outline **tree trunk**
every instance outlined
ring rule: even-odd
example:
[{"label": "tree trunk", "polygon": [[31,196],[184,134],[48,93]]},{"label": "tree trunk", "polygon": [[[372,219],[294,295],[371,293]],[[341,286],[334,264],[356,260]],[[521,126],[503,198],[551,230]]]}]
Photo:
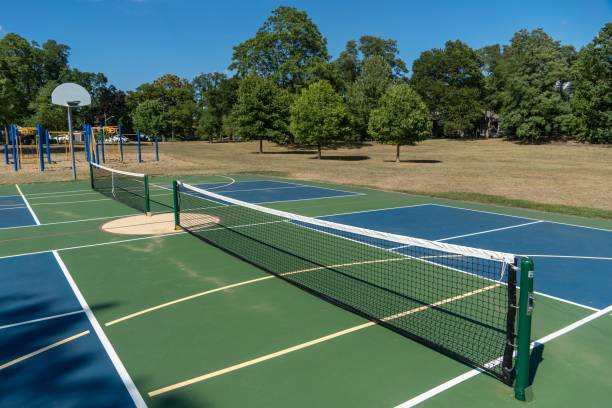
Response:
[{"label": "tree trunk", "polygon": [[321,145],[319,142],[317,146],[318,148],[318,154],[317,158],[320,159],[321,159]]},{"label": "tree trunk", "polygon": [[396,147],[396,163],[399,163],[400,161],[400,144],[397,144]]},{"label": "tree trunk", "polygon": [[262,154],[263,152],[263,140],[261,139],[259,139],[259,153]]}]

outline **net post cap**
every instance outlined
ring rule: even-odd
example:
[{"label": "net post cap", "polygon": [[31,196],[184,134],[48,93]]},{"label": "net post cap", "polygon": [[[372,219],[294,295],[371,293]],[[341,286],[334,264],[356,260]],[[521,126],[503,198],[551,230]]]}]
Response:
[{"label": "net post cap", "polygon": [[51,96],[51,100],[53,104],[62,106],[71,107],[87,106],[91,104],[91,96],[84,87],[74,83],[63,83],[54,89]]}]

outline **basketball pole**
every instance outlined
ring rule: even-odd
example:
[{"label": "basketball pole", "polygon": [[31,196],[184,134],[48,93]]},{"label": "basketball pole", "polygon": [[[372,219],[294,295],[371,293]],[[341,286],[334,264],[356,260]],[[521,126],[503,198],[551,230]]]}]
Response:
[{"label": "basketball pole", "polygon": [[72,121],[71,107],[71,103],[69,102],[67,107],[68,113],[68,120],[69,140],[70,152],[71,156],[72,166],[72,177],[73,181],[76,180],[76,167],[75,163],[74,144],[73,140]]}]

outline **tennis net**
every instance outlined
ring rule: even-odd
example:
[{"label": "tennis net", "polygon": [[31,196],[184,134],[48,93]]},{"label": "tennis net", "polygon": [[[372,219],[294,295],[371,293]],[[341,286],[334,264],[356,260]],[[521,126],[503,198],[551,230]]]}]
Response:
[{"label": "tennis net", "polygon": [[233,255],[281,278],[327,301],[344,308],[472,366],[478,367],[507,384],[512,384],[515,374],[513,368],[517,302],[516,259],[514,255],[381,232],[293,214],[248,203],[179,182],[174,182],[175,223],[197,237]]},{"label": "tennis net", "polygon": [[134,173],[112,169],[95,163],[90,162],[90,167],[91,185],[92,189],[101,193],[113,199],[123,203],[135,209],[146,213],[150,212],[148,176],[146,174]]}]

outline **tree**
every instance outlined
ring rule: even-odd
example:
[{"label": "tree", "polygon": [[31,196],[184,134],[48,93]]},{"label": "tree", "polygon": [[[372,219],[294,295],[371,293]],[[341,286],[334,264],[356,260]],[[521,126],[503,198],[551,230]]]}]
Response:
[{"label": "tree", "polygon": [[162,102],[156,99],[148,99],[137,105],[135,109],[132,111],[131,116],[135,127],[140,128],[143,133],[150,135],[165,135],[168,129],[167,128],[169,120]]},{"label": "tree", "polygon": [[494,72],[498,89],[495,96],[500,105],[500,126],[504,134],[532,142],[539,142],[551,136],[558,136],[567,132],[572,119],[569,99],[568,84],[570,80],[570,65],[574,56],[573,48],[563,47],[540,28],[532,31],[522,30],[513,35],[510,45],[506,46]]},{"label": "tree", "polygon": [[241,81],[238,91],[237,100],[231,114],[231,122],[242,139],[247,140],[259,140],[259,153],[263,153],[262,140],[270,140],[280,142],[287,135],[289,106],[289,97],[287,92],[279,87],[272,78],[264,78],[254,75],[249,75]]},{"label": "tree", "polygon": [[231,113],[232,108],[236,101],[239,84],[239,78],[235,77],[229,78],[223,73],[215,72],[216,73],[203,74],[196,76],[191,83],[194,89],[195,98],[199,114],[198,125],[198,133],[204,135],[208,135],[212,140],[212,137],[219,137],[223,132],[223,118]]},{"label": "tree", "polygon": [[281,6],[272,11],[271,15],[257,32],[255,36],[237,45],[234,49],[232,63],[229,68],[237,70],[240,76],[254,74],[264,77],[271,77],[281,86],[296,90],[303,86],[306,80],[306,70],[316,61],[328,61],[328,55],[326,41],[315,24],[310,19],[307,14],[292,7]]},{"label": "tree", "polygon": [[390,87],[381,99],[379,107],[373,110],[370,117],[368,129],[371,136],[382,143],[396,144],[396,162],[400,162],[400,145],[413,145],[431,135],[432,127],[427,107],[418,94],[406,84],[398,84]]},{"label": "tree", "polygon": [[[67,123],[66,112],[63,107],[51,104],[51,94],[55,88],[59,85],[59,82],[53,81],[49,81],[40,89],[34,100],[30,103],[29,108],[33,113],[27,122],[28,126],[33,126],[40,124],[50,129],[63,129],[67,128]],[[75,113],[79,114],[77,109]]]},{"label": "tree", "polygon": [[341,96],[337,94],[331,85],[325,81],[319,81],[311,84],[308,88],[304,89],[291,106],[291,122],[290,127],[297,143],[302,144],[316,144],[318,148],[318,158],[321,159],[321,146],[334,140],[342,139],[348,131],[348,116]]},{"label": "tree", "polygon": [[382,57],[387,64],[391,67],[392,72],[395,77],[403,77],[408,71],[405,62],[396,56],[399,52],[396,40],[390,39],[385,39],[373,36],[362,36],[359,41],[359,48],[364,60],[377,56]]},{"label": "tree", "polygon": [[382,56],[374,56],[364,60],[362,72],[356,80],[350,87],[347,97],[347,104],[351,117],[352,126],[358,138],[362,139],[367,136],[368,124],[370,114],[373,109],[377,107],[380,98],[385,92],[393,80],[392,75],[391,68]]},{"label": "tree", "polygon": [[[153,100],[157,101],[156,109],[160,109],[163,119],[163,123],[159,125],[159,133],[155,134],[165,136],[169,134],[173,138],[185,139],[193,135],[194,127],[194,120],[196,109],[193,90],[189,82],[175,75],[170,74],[166,74],[152,82],[141,85],[134,91],[128,93],[127,99],[127,103],[131,110],[135,110],[141,104],[147,101]],[[150,109],[153,105],[149,104],[146,109]],[[132,114],[136,124],[135,115]]]},{"label": "tree", "polygon": [[485,107],[483,103],[484,81],[480,59],[477,53],[468,46],[460,41],[448,41],[443,49],[434,49],[421,53],[420,57],[413,62],[413,75],[410,83],[423,99],[432,113],[436,133],[446,136],[451,135],[463,136],[467,134],[475,135],[478,123],[483,119]]},{"label": "tree", "polygon": [[607,23],[591,43],[585,46],[579,53],[572,70],[572,80],[570,88],[573,92],[571,104],[575,118],[574,129],[580,139],[596,143],[612,143],[612,23]]},{"label": "tree", "polygon": [[333,63],[336,69],[337,74],[342,85],[342,91],[346,92],[354,81],[357,79],[361,69],[361,62],[359,59],[357,43],[353,40],[349,40],[346,45],[344,50],[340,54],[339,56]]}]

